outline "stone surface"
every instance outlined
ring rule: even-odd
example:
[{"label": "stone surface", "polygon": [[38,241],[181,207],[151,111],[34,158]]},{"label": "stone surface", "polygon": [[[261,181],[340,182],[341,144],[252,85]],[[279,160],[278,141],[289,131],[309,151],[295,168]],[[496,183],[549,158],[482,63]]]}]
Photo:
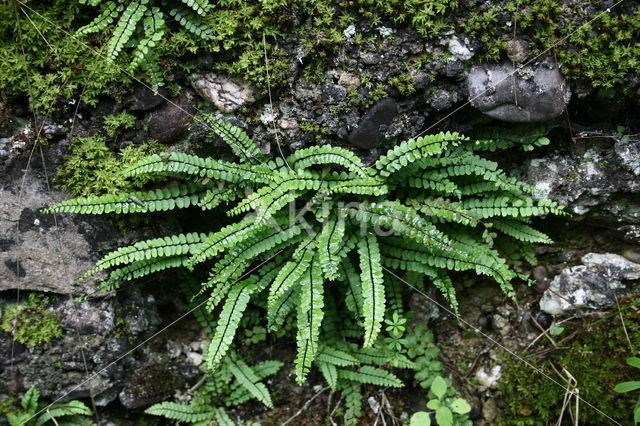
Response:
[{"label": "stone surface", "polygon": [[181,94],[176,98],[167,103],[162,107],[149,114],[146,119],[149,135],[155,139],[162,143],[170,143],[176,141],[184,132],[187,126],[192,120],[193,114],[195,113],[194,102],[195,94],[190,90],[183,90]]},{"label": "stone surface", "polygon": [[441,44],[447,48],[449,52],[454,58],[462,61],[466,61],[470,59],[474,56],[474,52],[468,45],[468,41],[463,41],[459,38],[454,35],[449,37],[448,37],[441,40]]},{"label": "stone surface", "polygon": [[538,64],[517,68],[510,63],[477,65],[473,67],[467,78],[470,104],[492,118],[509,122],[529,123],[547,121],[560,116],[563,112],[570,98],[570,91],[556,64],[552,60],[548,59]]},{"label": "stone surface", "polygon": [[[132,382],[137,363],[131,353],[129,362],[120,362],[132,347],[131,342],[141,341],[158,327],[159,321],[155,303],[143,298],[135,291],[129,291],[120,298],[111,298],[78,302],[66,297],[59,298],[51,304],[50,310],[60,318],[64,333],[62,337],[37,346],[13,345],[8,334],[0,330],[0,394],[18,394],[35,384],[44,398],[53,399],[61,397],[63,401],[93,396],[100,407],[113,401],[121,390]],[[127,325],[135,318],[144,318],[149,326],[143,331],[135,331]],[[101,372],[89,381],[89,374]],[[0,305],[10,300],[0,300]],[[124,312],[136,312],[130,316]],[[115,317],[120,325],[116,328]]]},{"label": "stone surface", "polygon": [[204,98],[210,101],[222,112],[229,113],[234,111],[242,106],[255,102],[258,95],[257,89],[240,80],[219,74],[213,73],[207,73],[205,74],[192,74],[189,78],[192,85],[198,94]]},{"label": "stone surface", "polygon": [[[59,156],[55,147],[43,147],[43,156],[34,156],[29,163],[29,153],[24,153],[0,168],[0,241],[3,248],[0,252],[0,290],[16,289],[45,291],[76,296],[94,294],[98,288],[96,279],[79,282],[75,281],[92,267],[97,257],[96,249],[114,247],[118,238],[116,230],[102,217],[80,216],[71,214],[59,215],[42,214],[40,209],[67,198],[66,194],[53,188],[49,189],[47,183],[55,169],[54,162]],[[47,175],[42,162],[43,158],[46,162]]]},{"label": "stone surface", "polygon": [[140,85],[136,89],[133,95],[130,110],[135,111],[149,111],[161,105],[169,95],[167,90],[163,88],[159,89],[157,93],[155,93],[147,87]]},{"label": "stone surface", "polygon": [[589,253],[582,258],[583,265],[575,266],[564,270],[557,276],[553,280],[539,302],[541,310],[553,315],[564,315],[579,309],[588,308],[594,309],[607,308],[616,304],[616,298],[623,295],[627,287],[623,281],[635,281],[640,280],[640,265],[630,261],[619,255],[608,253],[603,254]]},{"label": "stone surface", "polygon": [[[568,207],[570,212],[595,218],[601,223],[609,223],[624,233],[629,241],[640,242],[640,199],[637,195],[640,190],[640,139],[631,139],[606,138],[603,142],[587,144],[580,142],[570,144],[567,150],[551,153],[544,157],[530,160],[524,171],[527,181],[535,187],[539,197],[551,198]],[[585,137],[597,136],[595,133],[584,131]]]},{"label": "stone surface", "polygon": [[368,149],[376,147],[382,138],[387,126],[391,123],[397,112],[397,104],[392,98],[386,98],[379,101],[368,110],[360,120],[358,127],[349,134],[348,138],[350,143],[357,148]]}]

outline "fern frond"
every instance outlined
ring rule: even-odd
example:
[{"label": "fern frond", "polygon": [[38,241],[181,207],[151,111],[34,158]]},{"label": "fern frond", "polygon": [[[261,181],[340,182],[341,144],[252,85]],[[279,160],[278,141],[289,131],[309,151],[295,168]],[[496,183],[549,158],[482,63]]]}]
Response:
[{"label": "fern frond", "polygon": [[[232,383],[230,392],[225,396],[224,401],[227,406],[235,406],[243,403],[254,397],[246,388],[236,381]],[[283,365],[283,363],[278,361],[268,360],[270,361],[264,361],[250,367],[258,380],[261,380],[277,373]]]},{"label": "fern frond", "polygon": [[[29,422],[35,426],[40,426],[51,421],[56,424],[61,423],[65,423],[70,419],[59,419],[62,417],[73,416],[77,418],[80,416],[88,416],[92,415],[92,411],[81,401],[74,400],[66,402],[55,404],[50,407],[33,421],[33,423]],[[84,422],[79,424],[85,424]]]},{"label": "fern frond", "polygon": [[261,383],[259,378],[251,368],[243,361],[239,359],[233,359],[228,361],[228,368],[233,375],[238,381],[252,396],[265,405],[270,408],[273,408],[271,397],[265,385]]},{"label": "fern frond", "polygon": [[295,361],[296,380],[299,384],[303,384],[317,352],[320,329],[324,315],[324,290],[322,278],[322,272],[317,257],[311,261],[304,281],[301,285],[300,298],[297,315],[297,323],[298,331],[296,339],[298,349]]},{"label": "fern frond", "polygon": [[386,201],[381,203],[362,203],[357,206],[343,208],[348,214],[356,219],[360,222],[393,231],[426,246],[433,246],[439,249],[449,251],[454,249],[445,235],[441,232],[432,224],[416,214],[415,209],[403,205],[397,202]]},{"label": "fern frond", "polygon": [[202,241],[207,238],[207,235],[196,233],[188,233],[142,241],[136,243],[132,245],[120,248],[106,255],[97,262],[95,267],[84,275],[82,279],[86,278],[102,270],[115,266],[162,257],[171,257],[191,254]]},{"label": "fern frond", "polygon": [[95,33],[103,30],[113,23],[116,18],[117,18],[124,8],[123,3],[118,3],[111,1],[109,1],[104,4],[102,11],[99,16],[95,18],[92,22],[78,29],[75,36],[81,36],[86,34]]},{"label": "fern frond", "polygon": [[389,192],[388,187],[383,182],[371,177],[364,178],[350,180],[330,187],[327,192],[328,194],[343,193],[347,193],[361,195],[369,195],[378,196],[386,194]]},{"label": "fern frond", "polygon": [[344,422],[345,426],[356,426],[357,423],[362,414],[362,392],[360,383],[352,382],[348,382],[341,385],[342,394],[345,398],[345,407]]},{"label": "fern frond", "polygon": [[204,40],[210,40],[214,39],[214,34],[210,27],[195,13],[189,9],[180,7],[172,8],[169,13],[177,22],[190,32]]},{"label": "fern frond", "polygon": [[340,267],[341,278],[346,284],[346,290],[345,303],[348,310],[352,312],[357,320],[361,321],[363,317],[363,303],[362,288],[359,276],[351,262],[348,258],[343,258]]},{"label": "fern frond", "polygon": [[468,139],[456,133],[443,132],[433,135],[429,135],[406,141],[389,150],[386,155],[379,158],[375,163],[376,175],[386,177],[406,166],[422,158],[438,155],[450,146],[456,146],[458,143]]},{"label": "fern frond", "polygon": [[278,305],[279,300],[286,295],[289,290],[296,285],[300,284],[300,280],[308,269],[310,265],[314,255],[313,251],[307,250],[300,258],[286,263],[279,272],[270,287],[268,299],[268,311],[274,311]]},{"label": "fern frond", "polygon": [[152,9],[147,11],[143,22],[144,37],[138,42],[134,51],[133,52],[133,58],[128,68],[130,70],[134,70],[143,63],[145,62],[152,50],[162,38],[165,32],[164,17],[159,8],[153,7]]},{"label": "fern frond", "polygon": [[109,61],[115,61],[123,48],[134,32],[138,23],[143,17],[146,10],[149,0],[134,0],[126,6],[117,24],[113,35],[107,45],[106,56]]},{"label": "fern frond", "polygon": [[379,248],[376,237],[373,234],[369,234],[362,238],[358,244],[358,251],[361,273],[360,277],[361,287],[361,292],[363,300],[363,324],[365,333],[364,340],[364,347],[372,347],[376,340],[384,319],[385,305],[385,295]]},{"label": "fern frond", "polygon": [[287,162],[295,169],[304,169],[316,165],[327,165],[332,164],[341,166],[363,178],[369,177],[368,170],[357,155],[346,149],[329,145],[323,145],[321,146],[314,146],[307,148],[298,150],[287,158]]},{"label": "fern frond", "polygon": [[342,367],[356,365],[360,361],[347,352],[327,346],[323,346],[318,352],[317,356],[317,360],[322,362]]},{"label": "fern frond", "polygon": [[436,219],[447,222],[452,222],[474,227],[478,225],[478,220],[471,214],[465,211],[459,203],[453,202],[446,199],[439,198],[435,199],[431,198],[418,203],[417,210],[431,220]]},{"label": "fern frond", "polygon": [[205,421],[213,419],[215,415],[214,411],[203,407],[195,407],[191,405],[182,404],[173,402],[167,401],[155,404],[145,410],[146,414],[161,416],[174,420],[190,423]]},{"label": "fern frond", "polygon": [[191,8],[193,11],[204,17],[211,7],[211,4],[206,0],[181,0],[184,4]]},{"label": "fern frond", "polygon": [[296,307],[299,299],[299,289],[294,287],[287,291],[277,302],[272,309],[269,309],[267,314],[268,328],[269,331],[274,331],[281,327],[289,313]]},{"label": "fern frond", "polygon": [[209,344],[204,357],[210,369],[212,369],[220,363],[227,352],[235,336],[237,328],[250,299],[252,294],[257,290],[255,283],[251,281],[246,280],[235,284],[229,292],[219,318],[215,333]]},{"label": "fern frond", "polygon": [[338,255],[341,250],[346,227],[344,218],[340,217],[332,217],[327,220],[318,236],[317,243],[317,248],[320,264],[326,278],[330,280],[337,278],[339,272],[338,268],[340,263],[341,257]]},{"label": "fern frond", "polygon": [[316,361],[318,368],[332,390],[336,390],[338,381],[338,373],[335,365],[317,360]]},{"label": "fern frond", "polygon": [[495,228],[503,233],[523,242],[550,244],[554,242],[545,234],[515,219],[497,219],[493,218],[492,223]]},{"label": "fern frond", "polygon": [[213,233],[198,246],[196,248],[190,261],[191,266],[211,258],[231,247],[241,243],[254,235],[261,230],[262,225],[257,225],[251,216],[241,221],[226,226],[220,229],[220,231]]},{"label": "fern frond", "polygon": [[218,188],[209,188],[203,196],[199,200],[197,205],[203,210],[210,210],[218,207],[222,204],[235,200],[243,195],[241,189],[233,186],[223,186]]},{"label": "fern frond", "polygon": [[168,269],[185,266],[188,260],[189,256],[172,256],[170,257],[159,257],[150,259],[146,259],[134,262],[124,267],[115,270],[111,272],[107,280],[103,281],[100,286],[101,291],[112,291],[118,288],[121,282],[140,278],[153,273]]},{"label": "fern frond", "polygon": [[[215,421],[216,421],[217,426],[236,426],[236,424],[229,416],[223,408],[218,407],[214,407],[213,409]],[[206,425],[202,425],[200,426],[204,426]]]},{"label": "fern frond", "polygon": [[175,185],[169,188],[156,189],[146,192],[137,192],[114,195],[110,194],[93,197],[81,197],[63,201],[43,210],[44,213],[63,213],[98,214],[115,213],[119,214],[132,213],[142,213],[158,211],[167,211],[176,208],[187,208],[199,202],[200,198],[205,196],[208,187],[202,185],[188,183],[190,184]]},{"label": "fern frond", "polygon": [[224,141],[242,161],[249,163],[263,163],[265,157],[257,146],[242,129],[226,122],[220,119],[217,119],[210,115],[205,115],[204,118],[207,124],[211,127],[213,135],[218,137]]},{"label": "fern frond", "polygon": [[338,373],[339,377],[352,381],[367,384],[371,384],[379,386],[394,387],[403,387],[404,385],[400,379],[399,379],[393,374],[385,370],[371,366],[366,365],[359,368],[357,371],[338,369]]}]

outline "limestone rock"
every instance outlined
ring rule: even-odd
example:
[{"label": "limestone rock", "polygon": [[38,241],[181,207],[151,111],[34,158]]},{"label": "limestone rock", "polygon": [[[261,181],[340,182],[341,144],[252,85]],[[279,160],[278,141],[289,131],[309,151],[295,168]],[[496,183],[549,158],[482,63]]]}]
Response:
[{"label": "limestone rock", "polygon": [[234,111],[242,106],[255,102],[258,96],[258,91],[253,87],[240,80],[214,73],[208,73],[206,74],[192,74],[189,78],[192,85],[198,94],[204,98],[210,101],[222,112],[229,113]]},{"label": "limestone rock", "polygon": [[626,287],[623,281],[633,281],[640,280],[640,265],[632,262],[619,255],[608,253],[603,254],[589,253],[582,258],[583,265],[575,266],[564,270],[553,280],[540,301],[540,310],[553,315],[562,315],[583,308],[607,308],[615,304],[616,296],[619,297],[623,294]]},{"label": "limestone rock", "polygon": [[[82,217],[73,214],[55,215],[40,213],[42,208],[69,197],[56,189],[48,189],[43,166],[37,157],[32,158],[27,172],[28,153],[24,153],[8,165],[0,168],[0,209],[3,218],[0,223],[0,290],[16,289],[46,291],[77,296],[97,293],[98,288],[96,280],[90,279],[81,283],[75,281],[94,265],[98,247],[104,249],[108,242],[114,243],[118,238],[117,230],[102,217]],[[54,168],[50,162],[55,157],[54,148],[46,147],[43,158],[48,162],[47,169],[51,174]]]},{"label": "limestone rock", "polygon": [[397,112],[397,104],[392,98],[386,98],[379,101],[368,110],[360,120],[357,128],[350,133],[348,138],[351,144],[359,148],[368,149],[376,147],[383,136],[387,126],[391,123]]},{"label": "limestone rock", "polygon": [[547,121],[557,117],[562,114],[570,98],[570,91],[556,64],[552,60],[548,59],[538,64],[514,69],[513,63],[489,64],[479,65],[473,67],[467,78],[470,104],[492,118],[504,121],[511,122],[530,123]]}]

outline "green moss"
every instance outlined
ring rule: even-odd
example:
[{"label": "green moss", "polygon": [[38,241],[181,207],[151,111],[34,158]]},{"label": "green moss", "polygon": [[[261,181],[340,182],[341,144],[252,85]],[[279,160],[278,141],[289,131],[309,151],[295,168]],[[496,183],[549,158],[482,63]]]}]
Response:
[{"label": "green moss", "polygon": [[59,106],[61,101],[77,96],[82,89],[82,102],[95,106],[99,95],[107,91],[108,84],[115,81],[125,84],[130,81],[129,77],[121,72],[112,64],[105,61],[88,48],[59,29],[80,27],[81,16],[78,12],[79,5],[77,1],[67,0],[55,0],[51,2],[30,2],[28,6],[37,12],[33,12],[28,9],[20,10],[18,2],[10,2],[0,8],[0,87],[9,97],[28,95],[31,107],[34,111],[46,112],[55,106]]},{"label": "green moss", "polygon": [[36,346],[62,336],[63,330],[59,320],[53,313],[46,309],[50,299],[45,296],[35,293],[30,293],[26,303],[8,305],[1,319],[0,327],[4,331],[11,334],[16,341],[22,343],[32,346]]},{"label": "green moss", "polygon": [[104,128],[107,133],[112,137],[116,136],[118,133],[124,129],[132,129],[134,126],[136,121],[136,117],[126,112],[122,112],[122,113],[114,115],[108,115],[104,117]]},{"label": "green moss", "polygon": [[[575,337],[554,350],[544,360],[531,356],[527,360],[560,383],[565,383],[552,368],[560,371],[564,368],[577,380],[580,396],[616,420],[624,424],[632,424],[632,411],[635,401],[633,396],[614,393],[613,388],[619,382],[632,379],[635,373],[624,361],[632,354],[617,311],[602,319],[585,325],[576,324],[569,326],[562,336],[570,336],[573,331],[577,332]],[[497,396],[501,406],[496,424],[501,425],[543,425],[556,421],[561,411],[565,391],[520,361],[508,359],[504,364],[503,374]],[[640,299],[621,300],[624,320],[633,348],[640,348]],[[580,403],[580,420],[590,424],[604,424],[608,421],[586,404]]]},{"label": "green moss", "polygon": [[411,76],[406,73],[401,74],[401,75],[394,77],[389,80],[389,85],[394,87],[404,96],[408,96],[416,92]]},{"label": "green moss", "polygon": [[159,151],[161,147],[157,142],[152,141],[136,147],[130,146],[123,148],[117,157],[109,150],[103,137],[99,135],[88,137],[80,137],[75,139],[70,146],[71,155],[67,157],[65,163],[59,167],[56,179],[58,185],[75,196],[80,196],[117,193],[139,187],[149,179],[127,178],[122,174],[124,170],[145,156]]}]

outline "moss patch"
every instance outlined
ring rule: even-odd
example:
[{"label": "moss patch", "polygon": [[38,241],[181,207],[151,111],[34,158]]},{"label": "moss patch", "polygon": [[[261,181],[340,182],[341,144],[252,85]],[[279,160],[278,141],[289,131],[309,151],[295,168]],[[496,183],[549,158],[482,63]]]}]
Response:
[{"label": "moss patch", "polygon": [[[635,401],[635,395],[616,394],[613,389],[617,383],[633,379],[636,372],[625,363],[626,358],[633,355],[617,312],[613,312],[605,318],[585,324],[571,324],[557,340],[576,332],[576,336],[558,347],[542,360],[536,357],[529,357],[528,361],[539,368],[560,383],[564,382],[554,370],[561,371],[564,367],[576,378],[580,396],[622,424],[633,424],[632,412]],[[548,424],[557,420],[562,408],[565,391],[529,367],[518,361],[507,361],[504,365],[503,376],[497,396],[500,402],[498,425],[538,425]],[[621,306],[626,327],[633,347],[637,350],[640,346],[640,299],[634,298],[622,302]],[[580,424],[605,424],[609,421],[586,404],[580,403]],[[567,414],[565,420],[570,419]]]},{"label": "moss patch", "polygon": [[47,306],[50,298],[36,293],[30,293],[26,304],[13,304],[8,306],[3,314],[0,324],[0,328],[4,331],[11,334],[16,341],[22,343],[32,346],[36,346],[62,336],[63,330],[59,320],[53,313],[47,310]]},{"label": "moss patch", "polygon": [[[124,170],[145,156],[159,151],[161,147],[157,142],[152,141],[136,147],[130,146],[123,148],[116,157],[107,146],[105,140],[100,134],[89,137],[80,137],[75,139],[70,146],[71,155],[66,158],[66,162],[58,169],[56,180],[59,186],[76,196],[111,194],[129,191],[139,187],[147,182],[148,178],[126,178],[123,173]],[[121,128],[120,123],[113,128]]]}]

